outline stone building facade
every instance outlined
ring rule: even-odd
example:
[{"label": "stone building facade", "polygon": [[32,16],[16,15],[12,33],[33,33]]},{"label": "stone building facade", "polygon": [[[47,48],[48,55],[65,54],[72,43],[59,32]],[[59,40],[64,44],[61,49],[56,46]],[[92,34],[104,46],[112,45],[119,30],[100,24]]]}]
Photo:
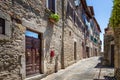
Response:
[{"label": "stone building facade", "polygon": [[120,63],[119,52],[119,43],[120,39],[119,41],[120,36],[119,38],[120,30],[120,28],[118,27],[113,28],[108,25],[108,26],[109,27],[105,28],[104,41],[104,60],[103,64],[106,65],[115,67],[114,68],[114,73],[117,80],[119,80],[120,78],[120,65],[119,61]]},{"label": "stone building facade", "polygon": [[119,80],[120,78],[120,54],[119,56],[120,52],[119,50],[120,48],[120,43],[119,45],[120,41],[120,27],[115,27],[114,29],[113,27],[114,33],[114,47],[115,45],[114,50],[114,67],[115,71],[114,69],[115,73],[115,76],[117,80]]},{"label": "stone building facade", "polygon": [[[91,14],[89,9],[88,8],[86,3],[85,0],[76,0],[75,5],[73,0],[69,1],[65,0],[63,6],[61,0],[9,0],[1,0],[0,3],[0,80],[33,80],[36,78],[40,78],[41,75],[48,74],[55,72],[62,68],[62,63],[64,68],[83,58],[91,57],[88,55],[94,54],[94,52],[89,53],[89,51],[86,47],[90,40],[89,32],[89,28],[86,25],[86,24],[85,20],[90,21],[90,19],[92,20]],[[60,16],[60,20],[58,22],[54,23],[53,23],[49,21],[49,16],[52,14],[56,13]],[[74,14],[74,18],[72,12],[67,13],[69,8],[69,11],[73,10]],[[62,48],[64,48],[64,55],[62,52]],[[96,25],[94,25],[94,27],[99,27]],[[62,9],[63,7],[64,6],[65,9]],[[76,4],[76,2],[78,3],[80,4]],[[65,15],[63,18],[63,14]],[[63,27],[63,23],[65,24]],[[94,45],[93,41],[92,44]],[[89,19],[86,18],[88,17]],[[32,78],[30,77],[33,76]]]},{"label": "stone building facade", "polygon": [[[100,38],[100,31],[101,33],[100,27],[95,18],[94,17],[94,11],[92,6],[90,7],[87,5],[86,0],[69,0],[66,5],[67,9],[66,14],[65,24],[64,31],[64,67],[68,66],[81,59],[99,55],[100,49],[101,49]],[[93,39],[91,39],[91,36],[93,36]],[[96,40],[96,42],[93,41]],[[77,1],[77,5],[76,3]]]},{"label": "stone building facade", "polygon": [[93,51],[95,56],[99,56],[100,55],[101,47],[101,43],[100,36],[101,30],[99,25],[96,19],[94,18],[93,17],[94,23],[93,36],[94,37],[93,41],[94,43],[94,47]]},{"label": "stone building facade", "polygon": [[64,61],[65,67],[70,65],[79,60],[82,59],[84,54],[85,54],[84,43],[84,33],[82,28],[84,28],[84,23],[82,21],[81,16],[78,15],[81,15],[81,9],[78,9],[83,6],[79,6],[81,4],[79,0],[75,0],[78,1],[78,4],[77,8],[75,4],[74,5],[74,0],[69,0],[67,3],[66,19],[65,25],[66,24],[64,31]]},{"label": "stone building facade", "polygon": [[[3,80],[22,80],[26,78],[28,76],[32,74],[43,74],[41,73],[47,74],[55,72],[55,62],[57,55],[58,57],[57,62],[60,70],[60,65],[61,43],[61,37],[62,31],[61,26],[62,23],[61,18],[58,23],[52,24],[54,23],[49,22],[48,17],[49,19],[49,11],[46,9],[51,9],[51,7],[49,6],[54,5],[49,3],[50,0],[34,0],[36,1],[29,0],[31,1],[23,0],[16,0],[18,1],[10,0],[1,0],[0,3],[0,18],[2,29],[0,36],[0,79]],[[61,1],[56,0],[56,2],[54,2],[55,7],[54,8],[52,7],[56,13],[58,13],[61,17]],[[50,56],[51,51],[54,51],[53,57]],[[56,4],[57,2],[57,6]]]},{"label": "stone building facade", "polygon": [[92,18],[91,17],[89,22],[87,22],[89,32],[89,36],[88,41],[89,39],[88,43],[89,47],[89,54],[90,52],[89,56],[99,56],[99,55],[101,51],[101,43],[100,36],[101,30],[99,25],[97,21],[94,16],[95,15],[94,12],[93,6],[88,6],[88,8],[90,11]]},{"label": "stone building facade", "polygon": [[103,65],[114,66],[114,35],[112,27],[110,27],[109,24],[107,28],[105,28],[104,41],[104,60]]}]

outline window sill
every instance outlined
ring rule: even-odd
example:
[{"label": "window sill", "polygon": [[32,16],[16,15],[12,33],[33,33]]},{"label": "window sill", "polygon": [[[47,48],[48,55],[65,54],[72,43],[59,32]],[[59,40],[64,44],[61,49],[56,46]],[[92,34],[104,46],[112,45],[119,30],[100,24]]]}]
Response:
[{"label": "window sill", "polygon": [[46,8],[45,11],[46,12],[50,14],[53,13],[54,13],[56,12],[48,8]]}]

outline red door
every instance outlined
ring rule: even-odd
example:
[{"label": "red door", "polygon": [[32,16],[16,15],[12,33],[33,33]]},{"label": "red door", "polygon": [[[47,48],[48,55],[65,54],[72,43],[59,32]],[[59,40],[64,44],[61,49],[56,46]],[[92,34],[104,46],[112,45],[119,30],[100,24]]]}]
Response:
[{"label": "red door", "polygon": [[40,73],[40,39],[31,37],[30,36],[26,36],[26,75],[34,74],[39,73]]}]

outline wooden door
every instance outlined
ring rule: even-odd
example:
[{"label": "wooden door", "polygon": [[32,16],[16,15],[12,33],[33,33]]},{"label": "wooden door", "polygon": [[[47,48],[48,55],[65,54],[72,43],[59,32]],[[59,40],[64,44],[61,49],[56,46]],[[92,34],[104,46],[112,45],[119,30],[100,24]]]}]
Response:
[{"label": "wooden door", "polygon": [[76,53],[77,49],[76,42],[74,42],[74,60],[77,60],[77,54]]},{"label": "wooden door", "polygon": [[39,73],[40,73],[40,39],[35,38],[28,36],[26,36],[26,75],[34,74]]},{"label": "wooden door", "polygon": [[89,54],[89,47],[86,47],[87,58],[88,56],[88,59],[90,55]]},{"label": "wooden door", "polygon": [[111,66],[114,67],[114,45],[111,45]]}]

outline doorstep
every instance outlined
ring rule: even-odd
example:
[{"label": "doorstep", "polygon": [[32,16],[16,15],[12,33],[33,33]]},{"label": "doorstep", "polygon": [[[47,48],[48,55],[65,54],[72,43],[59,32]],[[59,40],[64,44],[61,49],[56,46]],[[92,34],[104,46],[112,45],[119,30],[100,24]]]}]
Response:
[{"label": "doorstep", "polygon": [[47,76],[46,74],[39,74],[37,75],[33,75],[26,78],[23,80],[39,80]]}]

